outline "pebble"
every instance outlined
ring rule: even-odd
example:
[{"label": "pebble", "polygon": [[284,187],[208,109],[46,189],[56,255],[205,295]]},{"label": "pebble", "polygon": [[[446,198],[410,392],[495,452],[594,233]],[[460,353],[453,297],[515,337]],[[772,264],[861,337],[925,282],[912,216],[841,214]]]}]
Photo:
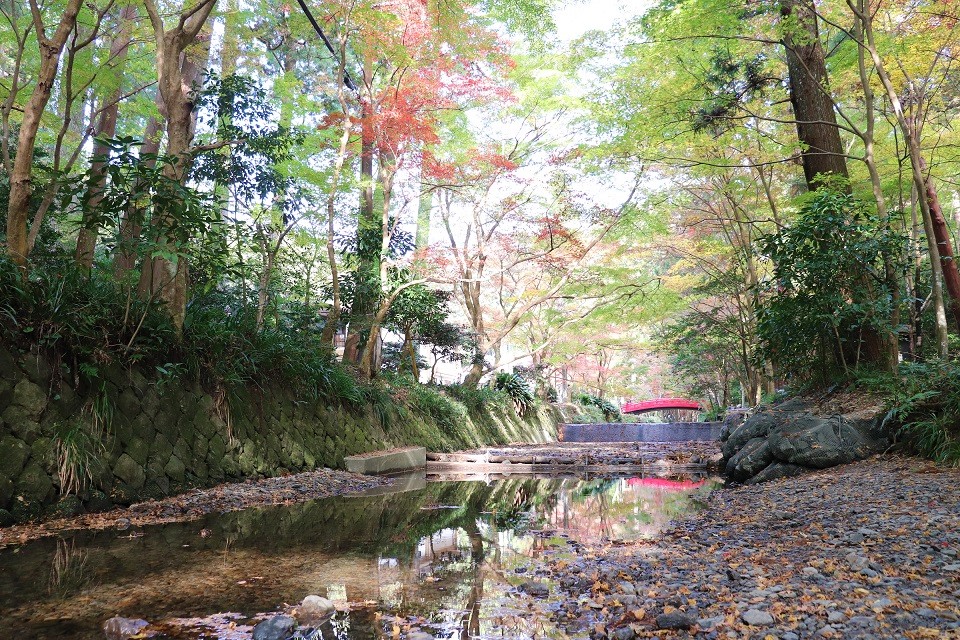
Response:
[{"label": "pebble", "polygon": [[678,611],[662,613],[656,617],[655,621],[657,629],[670,630],[682,630],[691,628],[697,622],[696,618],[686,613]]},{"label": "pebble", "polygon": [[774,623],[774,618],[769,613],[755,609],[750,609],[740,615],[742,620],[749,625],[754,626],[768,626]]}]

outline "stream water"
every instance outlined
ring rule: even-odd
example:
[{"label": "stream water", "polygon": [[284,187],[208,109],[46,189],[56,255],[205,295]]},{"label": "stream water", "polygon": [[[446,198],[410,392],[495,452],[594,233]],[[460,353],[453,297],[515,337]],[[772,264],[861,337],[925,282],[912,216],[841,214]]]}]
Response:
[{"label": "stream water", "polygon": [[558,636],[557,630],[521,615],[526,602],[516,586],[536,577],[538,559],[551,554],[576,556],[585,546],[655,537],[670,519],[699,508],[716,481],[697,473],[672,477],[539,478],[531,476],[482,482],[407,478],[391,491],[318,500],[308,503],[214,515],[202,520],[123,531],[109,530],[51,538],[0,551],[0,638],[103,638],[102,623],[113,615],[147,619],[163,638],[250,638],[251,626],[267,614],[281,612],[310,593],[330,598],[343,608],[313,636],[346,640],[386,637],[415,628],[443,638]]}]

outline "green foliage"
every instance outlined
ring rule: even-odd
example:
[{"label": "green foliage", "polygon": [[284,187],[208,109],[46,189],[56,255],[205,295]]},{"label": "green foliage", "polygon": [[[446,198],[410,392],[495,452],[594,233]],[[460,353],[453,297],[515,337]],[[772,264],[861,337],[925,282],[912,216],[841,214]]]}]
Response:
[{"label": "green foliage", "polygon": [[619,408],[608,400],[591,394],[581,393],[575,397],[575,401],[579,404],[589,407],[590,406],[595,407],[601,411],[608,422],[614,422],[622,420],[622,415]]},{"label": "green foliage", "polygon": [[931,361],[926,363],[908,362],[901,364],[896,374],[873,371],[862,372],[858,377],[858,382],[868,390],[885,398],[887,410],[886,420],[899,427],[898,434],[915,450],[922,455],[941,463],[960,466],[960,362]]},{"label": "green foliage", "polygon": [[504,392],[512,399],[518,415],[523,416],[533,405],[535,401],[534,395],[527,381],[519,375],[514,373],[502,372],[498,372],[495,377],[492,384],[493,388]]},{"label": "green foliage", "polygon": [[825,379],[837,371],[856,367],[860,359],[864,333],[871,332],[888,335],[893,331],[890,321],[894,296],[885,279],[885,260],[901,270],[906,255],[907,239],[889,229],[888,221],[879,219],[851,194],[820,188],[805,204],[794,222],[777,233],[762,237],[759,242],[762,253],[769,259],[773,273],[758,313],[758,333],[764,353],[778,366],[781,373],[801,380],[810,377]]},{"label": "green foliage", "polygon": [[319,331],[283,322],[257,330],[253,310],[240,300],[215,292],[193,300],[188,307],[182,336],[177,336],[160,308],[127,295],[124,288],[107,277],[83,274],[65,258],[54,272],[49,266],[32,270],[24,281],[13,264],[2,258],[0,266],[0,329],[12,343],[31,342],[75,366],[86,382],[95,385],[106,365],[131,366],[138,363],[155,369],[160,380],[176,380],[190,376],[210,388],[258,385],[268,382],[288,383],[298,390],[314,396],[341,400],[349,405],[360,405],[365,399],[355,380],[334,361],[332,351],[320,342]]},{"label": "green foliage", "polygon": [[445,387],[446,393],[464,404],[468,410],[475,413],[488,406],[498,405],[506,408],[511,400],[506,392],[491,386],[475,387],[460,385],[450,385]]}]

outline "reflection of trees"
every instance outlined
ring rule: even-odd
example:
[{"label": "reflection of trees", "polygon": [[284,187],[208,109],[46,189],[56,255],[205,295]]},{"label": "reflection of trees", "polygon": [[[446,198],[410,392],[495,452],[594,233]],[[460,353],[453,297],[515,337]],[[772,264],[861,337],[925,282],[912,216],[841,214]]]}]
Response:
[{"label": "reflection of trees", "polygon": [[466,608],[467,613],[461,621],[460,630],[461,640],[467,640],[472,637],[480,636],[480,621],[481,613],[480,609],[483,598],[483,591],[484,575],[483,564],[485,557],[485,553],[482,536],[477,525],[477,519],[473,517],[464,522],[464,528],[469,538],[471,550],[471,564],[473,571],[473,577]]}]

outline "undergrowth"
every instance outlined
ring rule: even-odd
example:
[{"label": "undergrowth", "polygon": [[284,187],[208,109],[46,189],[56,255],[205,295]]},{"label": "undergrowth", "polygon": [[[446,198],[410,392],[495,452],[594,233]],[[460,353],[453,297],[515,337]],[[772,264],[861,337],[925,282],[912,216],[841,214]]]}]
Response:
[{"label": "undergrowth", "polygon": [[896,375],[874,371],[861,373],[858,380],[866,389],[886,399],[887,419],[898,427],[898,435],[919,454],[944,464],[960,467],[960,363],[953,361],[932,361],[921,363],[901,363]]}]

